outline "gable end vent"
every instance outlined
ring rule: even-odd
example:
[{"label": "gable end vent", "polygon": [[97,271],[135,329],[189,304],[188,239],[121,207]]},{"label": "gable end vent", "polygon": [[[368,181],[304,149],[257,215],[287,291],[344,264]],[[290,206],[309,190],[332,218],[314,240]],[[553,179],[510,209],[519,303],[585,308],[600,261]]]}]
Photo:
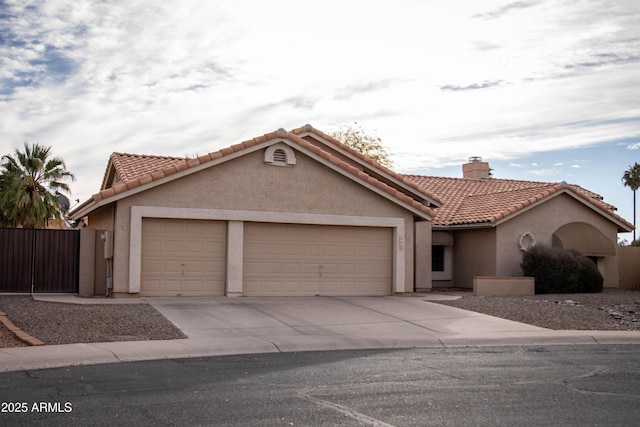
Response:
[{"label": "gable end vent", "polygon": [[271,165],[278,166],[292,166],[296,164],[296,160],[294,151],[289,145],[282,143],[277,143],[270,146],[265,150],[264,155],[264,162]]},{"label": "gable end vent", "polygon": [[286,164],[287,160],[287,156],[283,149],[278,149],[274,151],[273,155],[274,163],[282,163]]}]

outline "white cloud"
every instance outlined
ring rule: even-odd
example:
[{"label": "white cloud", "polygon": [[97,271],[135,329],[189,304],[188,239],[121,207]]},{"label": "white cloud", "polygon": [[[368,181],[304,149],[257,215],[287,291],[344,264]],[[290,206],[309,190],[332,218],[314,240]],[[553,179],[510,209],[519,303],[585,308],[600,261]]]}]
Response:
[{"label": "white cloud", "polygon": [[529,170],[528,172],[534,175],[547,178],[552,176],[557,175],[557,170],[554,169],[544,168],[542,169]]},{"label": "white cloud", "polygon": [[109,152],[119,151],[174,155],[211,151],[283,126],[288,128],[309,123],[321,129],[355,121],[375,130],[390,149],[400,172],[446,165],[458,165],[473,155],[514,161],[531,153],[637,138],[640,134],[640,105],[632,87],[640,87],[640,18],[637,10],[627,2],[614,2],[605,8],[598,2],[563,3],[484,1],[371,3],[366,5],[330,0],[301,8],[294,1],[216,3],[202,0],[157,2],[115,0],[110,2],[52,0],[21,9],[21,3],[6,3],[13,17],[6,26],[14,45],[0,44],[0,83],[12,82],[11,90],[0,91],[0,152],[6,152],[27,140],[51,145],[80,179],[73,190],[84,197],[97,190]]}]

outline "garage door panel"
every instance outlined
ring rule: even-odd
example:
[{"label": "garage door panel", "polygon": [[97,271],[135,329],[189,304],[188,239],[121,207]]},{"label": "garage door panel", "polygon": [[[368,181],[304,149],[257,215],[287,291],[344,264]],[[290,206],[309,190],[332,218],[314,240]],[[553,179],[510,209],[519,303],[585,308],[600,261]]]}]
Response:
[{"label": "garage door panel", "polygon": [[340,255],[339,246],[335,245],[326,244],[322,246],[322,255],[326,257],[337,257]]},{"label": "garage door panel", "polygon": [[156,292],[160,291],[160,281],[158,280],[151,280],[147,279],[142,282],[142,284],[145,290],[152,292]]},{"label": "garage door panel", "polygon": [[305,255],[312,256],[318,256],[322,254],[322,246],[319,244],[304,244],[304,249],[302,253]]},{"label": "garage door panel", "polygon": [[202,295],[224,295],[226,267],[226,223],[218,221],[178,220],[144,218],[142,224],[141,294],[148,296],[187,295],[197,296]]},{"label": "garage door panel", "polygon": [[[289,224],[245,223],[244,284],[243,294],[251,295],[390,295],[392,286],[392,229],[386,228]],[[273,242],[265,242],[265,238],[275,239]]]},{"label": "garage door panel", "polygon": [[303,244],[299,243],[286,243],[284,246],[284,254],[287,255],[296,255],[300,254],[303,250]]},{"label": "garage door panel", "polygon": [[344,263],[340,265],[340,274],[355,274],[359,272],[358,269],[358,265],[356,264],[348,264]]},{"label": "garage door panel", "polygon": [[171,236],[165,235],[164,239],[162,241],[164,250],[172,250],[181,251],[184,241],[176,236]]},{"label": "garage door panel", "polygon": [[205,246],[204,242],[190,241],[184,243],[182,247],[182,251],[191,254],[196,254],[200,253],[205,252],[207,248]]},{"label": "garage door panel", "polygon": [[338,263],[334,262],[323,262],[321,266],[321,268],[319,268],[319,272],[322,276],[329,275],[334,275],[338,274],[339,270],[339,266]]},{"label": "garage door panel", "polygon": [[320,272],[320,269],[317,261],[315,262],[307,263],[303,262],[301,263],[302,267],[302,273],[305,275],[313,277],[318,276],[319,276]]},{"label": "garage door panel", "polygon": [[338,254],[342,257],[349,257],[356,256],[357,254],[357,248],[355,245],[347,244],[346,245],[342,245],[340,248],[340,254]]},{"label": "garage door panel", "polygon": [[183,268],[182,264],[180,261],[174,260],[164,260],[160,259],[159,261],[161,265],[160,271],[167,273],[172,272],[177,272],[181,273]]},{"label": "garage door panel", "polygon": [[168,279],[169,280],[162,281],[161,284],[161,290],[164,291],[173,291],[177,292],[182,290],[183,281],[172,280]]},{"label": "garage door panel", "polygon": [[302,266],[298,263],[284,262],[283,265],[283,271],[288,274],[297,274],[301,273],[302,269]]}]

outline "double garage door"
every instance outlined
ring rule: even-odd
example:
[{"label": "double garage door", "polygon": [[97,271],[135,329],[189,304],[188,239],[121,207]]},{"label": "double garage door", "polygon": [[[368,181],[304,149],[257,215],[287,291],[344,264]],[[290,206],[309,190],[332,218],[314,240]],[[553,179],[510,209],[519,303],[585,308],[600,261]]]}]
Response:
[{"label": "double garage door", "polygon": [[[291,224],[255,223],[245,222],[244,227],[243,296],[364,295],[390,295],[392,287],[392,228]],[[142,225],[142,247],[141,294],[148,296],[173,296],[224,295],[226,278],[226,248],[227,244],[226,221],[173,220],[144,218]]]}]

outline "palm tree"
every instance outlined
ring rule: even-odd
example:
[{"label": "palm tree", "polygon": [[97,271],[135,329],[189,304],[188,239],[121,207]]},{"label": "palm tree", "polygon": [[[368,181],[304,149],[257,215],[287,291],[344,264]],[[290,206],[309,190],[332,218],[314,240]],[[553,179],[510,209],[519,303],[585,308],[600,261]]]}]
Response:
[{"label": "palm tree", "polygon": [[628,170],[623,175],[622,179],[624,186],[632,188],[633,194],[633,222],[634,226],[633,235],[633,239],[634,245],[636,242],[636,192],[640,186],[640,164],[636,163],[632,166],[630,166]]},{"label": "palm tree", "polygon": [[74,175],[67,171],[64,161],[58,157],[50,158],[50,148],[37,144],[29,145],[25,143],[23,152],[15,149],[15,157],[11,155],[3,155],[0,167],[0,221],[4,226],[30,228],[45,227],[51,219],[62,219],[60,203],[57,196],[61,192],[71,193],[69,187],[63,181],[68,180],[75,181]]}]

